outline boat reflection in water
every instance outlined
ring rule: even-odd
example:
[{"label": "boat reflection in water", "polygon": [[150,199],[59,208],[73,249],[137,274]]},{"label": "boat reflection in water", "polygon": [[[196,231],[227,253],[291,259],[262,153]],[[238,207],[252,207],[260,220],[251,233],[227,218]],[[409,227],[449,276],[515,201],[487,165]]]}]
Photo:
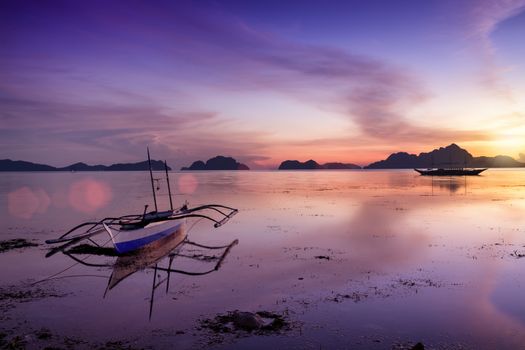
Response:
[{"label": "boat reflection in water", "polygon": [[467,184],[465,180],[457,180],[453,178],[448,178],[450,179],[442,179],[445,181],[433,180],[432,186],[437,187],[441,190],[447,191],[448,193],[453,194],[459,192],[460,189],[464,189],[466,195],[467,185]]},{"label": "boat reflection in water", "polygon": [[[128,277],[139,271],[150,269],[154,270],[150,301],[149,316],[151,320],[153,308],[155,292],[161,285],[166,284],[165,292],[169,292],[170,274],[175,273],[194,276],[206,275],[218,270],[233,246],[239,243],[237,239],[225,246],[208,246],[189,241],[184,224],[179,229],[166,237],[156,240],[130,253],[120,255],[112,248],[100,246],[94,241],[90,241],[94,244],[81,244],[62,251],[62,253],[74,260],[76,264],[92,267],[105,267],[112,268],[111,274],[108,278],[108,282],[104,296]],[[208,267],[202,271],[193,271],[181,270],[172,268],[175,258],[182,258],[196,260],[207,263]],[[86,262],[88,258],[100,256],[100,258],[117,257],[113,262],[97,263]],[[187,252],[189,247],[201,249],[201,253]],[[212,254],[205,254],[206,251],[218,251],[222,253],[218,255]],[[161,278],[160,272],[165,272],[165,277]],[[58,277],[54,274],[53,278]]]}]

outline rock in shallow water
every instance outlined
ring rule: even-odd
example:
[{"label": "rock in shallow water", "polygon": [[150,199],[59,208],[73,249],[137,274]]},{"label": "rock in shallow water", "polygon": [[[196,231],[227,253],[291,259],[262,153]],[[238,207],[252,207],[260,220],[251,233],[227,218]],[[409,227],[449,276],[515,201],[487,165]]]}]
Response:
[{"label": "rock in shallow water", "polygon": [[259,335],[277,333],[290,330],[292,325],[286,320],[284,316],[276,313],[266,311],[246,312],[236,310],[229,312],[226,314],[218,314],[213,318],[200,320],[200,329],[207,329],[216,334],[225,334],[230,333],[240,335],[249,333]]},{"label": "rock in shallow water", "polygon": [[237,329],[241,329],[247,331],[251,331],[262,328],[265,324],[261,316],[257,314],[249,312],[235,312],[232,316],[234,325]]},{"label": "rock in shallow water", "polygon": [[419,342],[413,346],[411,350],[423,350],[425,349],[424,345],[420,342]]}]

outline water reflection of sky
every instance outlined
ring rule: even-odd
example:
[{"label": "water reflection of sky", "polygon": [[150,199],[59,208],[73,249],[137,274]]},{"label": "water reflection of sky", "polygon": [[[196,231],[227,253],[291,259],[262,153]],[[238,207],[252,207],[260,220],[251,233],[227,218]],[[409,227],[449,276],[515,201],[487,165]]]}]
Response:
[{"label": "water reflection of sky", "polygon": [[[60,287],[75,292],[72,298],[24,305],[18,312],[37,323],[50,320],[38,313],[51,305],[60,309],[67,305],[63,319],[54,319],[50,322],[74,333],[74,326],[61,324],[80,309],[88,321],[87,332],[106,334],[100,328],[108,322],[125,322],[130,319],[142,320],[119,332],[144,332],[169,323],[175,328],[194,323],[199,316],[237,309],[290,309],[311,333],[303,339],[289,340],[290,344],[323,342],[339,347],[349,337],[365,335],[410,340],[416,336],[436,344],[447,334],[449,340],[486,348],[523,344],[525,333],[523,286],[524,271],[520,268],[525,259],[514,259],[509,254],[515,250],[525,252],[525,172],[518,170],[488,170],[483,176],[464,178],[429,178],[405,171],[237,172],[172,173],[171,180],[175,203],[181,204],[187,199],[191,204],[220,203],[240,208],[240,212],[230,223],[216,230],[204,223],[197,224],[190,233],[192,240],[219,245],[239,237],[240,244],[234,248],[220,272],[202,279],[174,278],[172,294],[159,300],[158,314],[145,324],[143,300],[150,282],[149,272],[132,276],[100,307],[100,299],[103,283],[96,280],[60,281]],[[140,172],[120,173],[21,173],[0,175],[2,235],[9,238],[23,236],[42,240],[53,237],[82,221],[110,216],[142,212],[144,203],[152,205],[147,174]],[[66,262],[59,259],[41,261],[43,253],[38,250],[22,254],[0,254],[1,263],[16,263],[15,272],[2,272],[4,283],[23,277],[38,278],[48,275]],[[338,303],[331,301],[335,294],[368,293],[367,301]],[[160,208],[168,208],[166,187],[161,180],[158,200]],[[402,281],[415,281],[416,287],[408,288]],[[280,342],[272,338],[262,341],[266,345]],[[250,345],[250,340],[242,340],[237,346]],[[33,261],[24,260],[24,254],[32,255]],[[110,314],[107,321],[100,321],[100,316]],[[330,260],[316,259],[315,256],[329,256]],[[185,317],[174,319],[175,310]],[[334,333],[346,335],[338,338]]]}]

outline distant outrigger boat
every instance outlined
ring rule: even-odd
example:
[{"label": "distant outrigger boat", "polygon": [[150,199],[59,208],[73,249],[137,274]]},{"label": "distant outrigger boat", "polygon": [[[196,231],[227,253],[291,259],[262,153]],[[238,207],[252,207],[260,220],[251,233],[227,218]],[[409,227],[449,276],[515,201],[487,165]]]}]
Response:
[{"label": "distant outrigger boat", "polygon": [[[167,163],[165,162],[165,171],[170,203],[170,210],[158,212],[154,181],[152,172],[150,156],[148,148],[148,158],[150,177],[153,195],[155,211],[146,213],[148,205],[146,205],[143,214],[135,214],[116,217],[108,217],[96,222],[86,222],[76,226],[57,239],[47,240],[46,243],[50,244],[65,243],[46,254],[49,256],[83,240],[87,239],[104,232],[108,233],[118,254],[124,254],[138,249],[153,242],[173,234],[186,236],[183,227],[186,218],[203,218],[214,222],[214,227],[220,227],[239,211],[237,209],[221,205],[211,204],[190,208],[185,204],[177,210],[173,209]],[[208,209],[220,215],[221,219],[217,220],[210,216],[202,213]],[[87,227],[84,232],[71,236],[70,234]]]},{"label": "distant outrigger boat", "polygon": [[477,169],[455,168],[450,168],[418,169],[413,169],[420,174],[424,176],[471,176],[478,175],[484,171],[488,168]]}]

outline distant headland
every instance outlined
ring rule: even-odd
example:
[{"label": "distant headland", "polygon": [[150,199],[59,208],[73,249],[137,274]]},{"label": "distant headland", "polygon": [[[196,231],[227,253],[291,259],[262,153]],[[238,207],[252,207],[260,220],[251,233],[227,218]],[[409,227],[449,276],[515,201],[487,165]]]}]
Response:
[{"label": "distant headland", "polygon": [[[493,157],[482,156],[478,157],[474,157],[466,150],[453,143],[445,147],[441,147],[430,152],[424,152],[417,155],[404,152],[399,152],[391,154],[387,159],[375,162],[363,167],[363,169],[404,169],[444,167],[442,168],[459,167],[482,168],[500,168],[525,167],[525,163],[520,162],[509,156],[504,155],[500,155]],[[320,164],[313,160],[302,162],[295,160],[286,160],[279,165],[278,170],[306,170],[329,169],[361,169],[361,167],[355,164],[333,163]]]},{"label": "distant headland", "polygon": [[[135,163],[119,163],[108,166],[102,165],[90,165],[80,162],[64,167],[59,167],[59,168],[43,164],[39,164],[25,161],[15,161],[8,159],[0,160],[0,172],[19,171],[142,171],[149,170],[148,160],[146,161]],[[152,170],[164,170],[165,168],[164,162],[159,160],[151,160],[151,164]],[[171,169],[168,165],[168,170],[172,170]]]},{"label": "distant headland", "polygon": [[220,155],[207,160],[205,164],[204,162],[199,160],[194,162],[188,167],[182,167],[181,170],[184,171],[189,171],[212,170],[249,170],[249,167],[244,164],[237,162],[234,158],[221,156]]},{"label": "distant headland", "polygon": [[479,156],[481,157],[474,157],[466,150],[453,143],[448,146],[439,148],[427,153],[421,153],[418,155],[401,152],[391,154],[387,159],[372,163],[364,167],[366,169],[393,169],[416,168],[453,167],[490,168],[521,167],[525,167],[525,163],[518,162],[510,156],[500,155],[493,157]]},{"label": "distant headland", "polygon": [[278,168],[278,170],[305,170],[328,169],[361,169],[361,167],[357,165],[349,163],[343,163],[335,162],[322,164],[322,165],[313,160],[309,160],[305,162],[301,162],[296,160],[287,160],[282,162]]}]

